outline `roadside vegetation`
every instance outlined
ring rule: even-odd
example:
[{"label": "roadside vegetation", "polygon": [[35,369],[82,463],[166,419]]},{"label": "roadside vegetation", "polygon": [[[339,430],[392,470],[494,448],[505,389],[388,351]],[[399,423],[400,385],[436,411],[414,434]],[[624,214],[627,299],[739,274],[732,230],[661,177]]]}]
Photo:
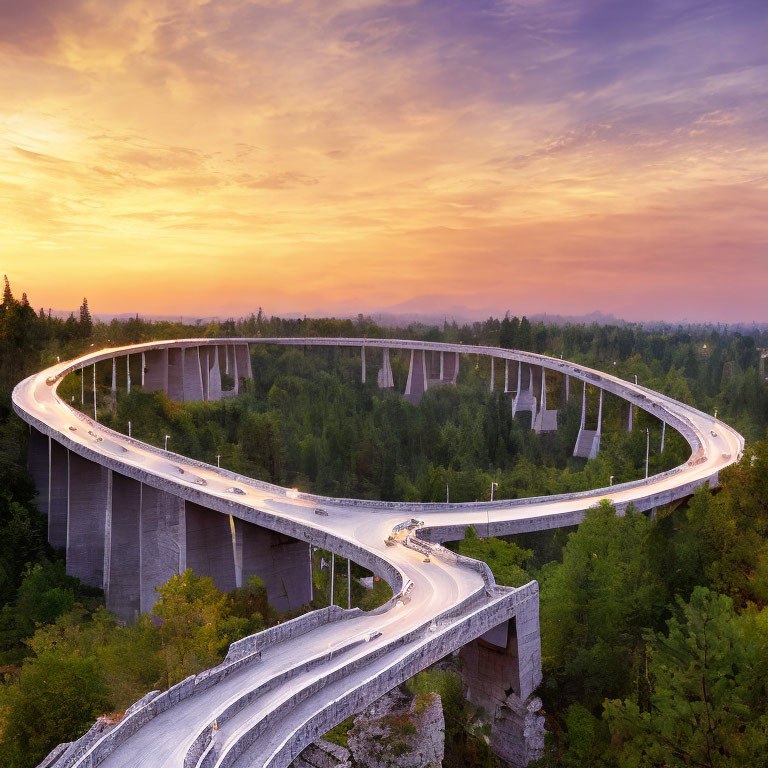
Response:
[{"label": "roadside vegetation", "polygon": [[[541,689],[550,735],[544,766],[759,766],[768,750],[768,397],[759,349],[768,347],[766,331],[712,327],[548,326],[508,318],[459,327],[384,329],[367,320],[283,320],[258,314],[242,321],[193,326],[141,321],[94,323],[85,300],[78,316],[61,320],[15,296],[6,281],[0,313],[0,764],[15,768],[33,766],[57,743],[77,737],[102,713],[117,716],[141,695],[220,661],[231,641],[284,619],[270,607],[258,579],[229,595],[218,592],[210,580],[187,571],[163,586],[154,613],[124,628],[104,609],[102,593],[65,574],[62,553],[47,546],[45,516],[36,511],[34,487],[26,470],[27,427],[11,412],[10,389],[27,374],[91,348],[165,338],[259,336],[386,336],[496,345],[548,353],[603,369],[718,414],[748,437],[743,461],[723,473],[719,492],[700,491],[685,505],[661,511],[655,520],[631,511],[619,518],[606,504],[593,510],[576,530],[481,541],[474,532],[456,546],[462,553],[487,560],[500,583],[515,585],[536,577],[540,581],[544,679]],[[510,498],[584,489],[640,477],[644,471],[646,426],[657,449],[659,427],[636,412],[635,431],[626,434],[626,405],[606,401],[604,451],[590,463],[570,457],[581,404],[573,391],[557,434],[538,436],[510,417],[503,394],[488,392],[488,360],[464,366],[458,385],[429,391],[418,409],[359,380],[360,361],[354,352],[309,352],[255,347],[253,380],[241,396],[218,403],[176,404],[136,388],[111,411],[107,368],[98,374],[100,419],[124,430],[131,419],[134,436],[159,444],[170,433],[170,448],[263,479],[325,494],[426,501],[454,501],[488,499],[492,481],[500,483],[494,496]],[[459,735],[470,715],[456,697],[456,680],[429,674],[411,684],[419,696],[438,689],[455,728],[451,765],[485,765],[490,759],[478,738]],[[361,587],[362,568],[353,570],[352,603],[370,609],[391,596],[385,584]],[[650,471],[660,471],[685,459],[685,444],[669,430],[664,455],[652,449]],[[316,607],[330,602],[327,554],[317,551],[314,572]],[[338,559],[334,601],[346,606],[346,564]],[[392,357],[396,384],[402,391],[407,361]],[[65,382],[70,399],[79,395],[79,381]]]}]

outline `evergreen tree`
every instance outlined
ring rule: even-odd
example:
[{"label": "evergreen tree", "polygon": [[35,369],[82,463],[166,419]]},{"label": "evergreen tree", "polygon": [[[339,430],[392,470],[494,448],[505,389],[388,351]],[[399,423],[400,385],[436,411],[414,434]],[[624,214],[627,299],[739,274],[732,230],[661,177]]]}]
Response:
[{"label": "evergreen tree", "polygon": [[0,309],[6,311],[9,307],[15,303],[7,275],[4,275],[4,283],[3,298],[2,305],[0,305]]},{"label": "evergreen tree", "polygon": [[80,308],[80,335],[84,338],[88,337],[92,334],[93,324],[92,317],[88,305],[87,298],[84,297],[83,302]]}]

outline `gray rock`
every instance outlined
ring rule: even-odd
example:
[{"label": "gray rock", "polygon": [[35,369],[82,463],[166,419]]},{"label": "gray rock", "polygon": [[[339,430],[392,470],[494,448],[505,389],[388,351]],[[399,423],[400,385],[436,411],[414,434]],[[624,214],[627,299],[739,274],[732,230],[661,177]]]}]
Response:
[{"label": "gray rock", "polygon": [[361,768],[440,768],[444,755],[444,742],[445,726],[440,695],[410,698],[396,689],[380,699],[355,718],[354,725],[347,736],[355,767]]}]

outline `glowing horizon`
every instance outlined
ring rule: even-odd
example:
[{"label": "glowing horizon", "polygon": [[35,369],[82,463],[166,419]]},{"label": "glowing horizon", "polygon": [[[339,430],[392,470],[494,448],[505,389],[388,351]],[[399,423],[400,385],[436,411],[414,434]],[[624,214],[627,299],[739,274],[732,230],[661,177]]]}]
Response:
[{"label": "glowing horizon", "polygon": [[768,321],[768,241],[765,216],[768,207],[767,56],[768,20],[760,2],[613,3],[597,0],[479,0],[473,3],[406,0],[288,0],[253,2],[43,0],[3,5],[0,29],[0,194],[3,228],[2,270],[36,307],[72,310],[86,294],[93,312],[239,316],[263,306],[267,312],[369,312],[424,295],[433,303],[525,313],[580,314],[598,310],[628,319]]}]

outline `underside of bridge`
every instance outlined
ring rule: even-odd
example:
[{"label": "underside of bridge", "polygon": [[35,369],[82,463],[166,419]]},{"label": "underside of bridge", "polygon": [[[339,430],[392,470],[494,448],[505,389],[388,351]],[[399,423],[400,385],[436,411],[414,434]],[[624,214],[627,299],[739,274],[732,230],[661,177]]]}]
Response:
[{"label": "underside of bridge", "polygon": [[158,597],[157,589],[174,575],[190,568],[198,575],[211,577],[218,588],[226,592],[246,583],[252,575],[263,579],[270,604],[280,611],[295,610],[312,601],[310,551],[306,542],[215,511],[106,468],[71,451],[32,428],[30,435],[29,462],[38,491],[38,505],[49,517],[49,544],[66,550],[66,571],[88,585],[104,589],[107,607],[126,622],[134,619],[141,612],[150,612]]}]

